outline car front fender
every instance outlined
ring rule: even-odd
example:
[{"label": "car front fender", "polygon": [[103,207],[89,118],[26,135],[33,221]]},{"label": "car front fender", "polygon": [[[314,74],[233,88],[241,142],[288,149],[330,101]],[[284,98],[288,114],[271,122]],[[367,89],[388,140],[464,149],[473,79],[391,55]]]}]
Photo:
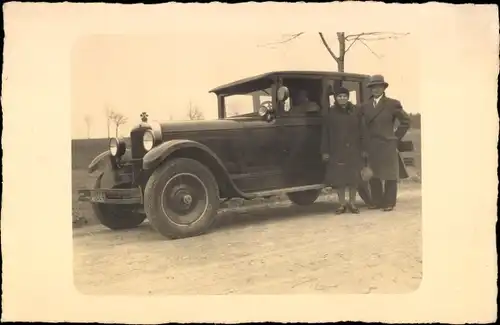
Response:
[{"label": "car front fender", "polygon": [[[88,167],[88,173],[92,174],[93,173],[98,170],[104,170],[105,168],[108,163],[108,167],[112,167],[116,164],[113,157],[110,155],[109,150],[106,151],[101,153],[92,160]],[[124,155],[119,158],[119,163],[124,163],[131,160],[131,151],[127,148],[124,154]]]},{"label": "car front fender", "polygon": [[222,168],[223,166],[222,162],[212,150],[206,146],[198,142],[190,140],[177,140],[173,140],[167,141],[149,151],[143,158],[143,169],[148,170],[155,169],[159,165],[170,155],[177,150],[189,148],[194,148],[202,150],[206,153],[210,155]]},{"label": "car front fender", "polygon": [[88,167],[88,173],[91,174],[96,171],[103,168],[106,164],[106,162],[109,162],[110,156],[110,155],[109,151],[104,151],[94,158]]},{"label": "car front fender", "polygon": [[224,186],[224,192],[229,196],[248,198],[251,196],[240,191],[231,179],[225,166],[219,157],[207,146],[196,141],[176,139],[165,142],[149,151],[143,158],[143,170],[153,170],[156,168],[171,155],[181,150],[188,149],[194,149],[194,151],[189,150],[186,154],[192,153],[194,152],[203,153],[203,157],[201,162],[205,163],[214,172],[215,176],[218,181],[220,186]]}]

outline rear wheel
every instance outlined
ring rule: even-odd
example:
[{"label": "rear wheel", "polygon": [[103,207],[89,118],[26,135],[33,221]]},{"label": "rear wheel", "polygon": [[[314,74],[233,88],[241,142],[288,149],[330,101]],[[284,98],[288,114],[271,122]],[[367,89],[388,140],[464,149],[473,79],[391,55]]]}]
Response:
[{"label": "rear wheel", "polygon": [[295,204],[303,206],[312,204],[316,201],[320,194],[321,190],[306,190],[308,191],[295,192],[287,193],[287,198],[288,196],[289,200]]},{"label": "rear wheel", "polygon": [[145,188],[145,211],[148,219],[153,227],[163,236],[174,239],[200,235],[206,232],[213,224],[220,203],[218,183],[210,170],[198,161],[186,158],[176,158],[163,164],[155,170],[149,179]]},{"label": "rear wheel", "polygon": [[[92,203],[92,208],[95,215],[101,224],[110,229],[114,230],[118,230],[134,228],[140,225],[146,218],[145,214],[136,212],[134,207],[127,205],[114,204]],[[95,182],[94,189],[99,189],[101,185],[102,174]]]}]

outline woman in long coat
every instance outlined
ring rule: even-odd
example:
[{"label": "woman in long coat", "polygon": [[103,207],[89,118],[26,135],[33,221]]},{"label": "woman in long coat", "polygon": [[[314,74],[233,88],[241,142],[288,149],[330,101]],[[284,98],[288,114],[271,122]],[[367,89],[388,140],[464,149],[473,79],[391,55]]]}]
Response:
[{"label": "woman in long coat", "polygon": [[[349,101],[349,91],[345,88],[341,87],[335,91],[335,103],[326,112],[323,117],[323,131],[322,148],[323,160],[327,162],[325,184],[334,188],[336,188],[341,206],[336,211],[338,214],[343,213],[348,209],[353,213],[359,213],[359,209],[355,205],[355,200],[357,192],[357,188],[361,180],[360,171],[364,167],[365,147],[365,126],[364,117],[361,108],[356,106]],[[346,189],[349,193],[349,200],[346,204]]]}]

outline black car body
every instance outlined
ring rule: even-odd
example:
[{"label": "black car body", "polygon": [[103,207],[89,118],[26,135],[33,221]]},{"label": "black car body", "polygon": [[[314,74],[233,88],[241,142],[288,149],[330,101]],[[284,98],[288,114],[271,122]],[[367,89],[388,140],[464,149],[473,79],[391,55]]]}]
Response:
[{"label": "black car body", "polygon": [[[129,146],[121,139],[111,139],[111,150],[102,153],[89,164],[89,173],[99,172],[94,189],[80,190],[80,200],[92,202],[95,214],[102,224],[112,229],[123,229],[137,226],[148,218],[153,227],[163,235],[172,238],[195,236],[207,231],[214,220],[220,201],[225,199],[238,198],[250,199],[286,193],[292,202],[302,205],[313,204],[323,187],[324,167],[320,151],[322,129],[320,111],[294,111],[295,96],[299,90],[307,90],[310,100],[315,102],[321,108],[331,105],[331,93],[334,86],[341,85],[351,90],[351,99],[357,103],[367,100],[370,95],[366,86],[368,75],[328,72],[300,71],[281,71],[268,73],[223,85],[211,90],[218,98],[218,120],[172,121],[161,123],[144,121],[131,131]],[[236,96],[247,96],[250,113],[227,117],[228,100]],[[401,177],[408,177],[403,165]]]}]

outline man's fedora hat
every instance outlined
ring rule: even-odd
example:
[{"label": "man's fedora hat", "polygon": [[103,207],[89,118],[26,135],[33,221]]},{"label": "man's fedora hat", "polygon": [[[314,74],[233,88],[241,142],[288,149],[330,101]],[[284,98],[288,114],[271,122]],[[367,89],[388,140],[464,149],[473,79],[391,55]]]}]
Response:
[{"label": "man's fedora hat", "polygon": [[386,89],[389,85],[385,80],[383,76],[381,75],[374,75],[370,77],[369,80],[367,87],[372,87],[378,85],[384,85],[384,86]]}]

